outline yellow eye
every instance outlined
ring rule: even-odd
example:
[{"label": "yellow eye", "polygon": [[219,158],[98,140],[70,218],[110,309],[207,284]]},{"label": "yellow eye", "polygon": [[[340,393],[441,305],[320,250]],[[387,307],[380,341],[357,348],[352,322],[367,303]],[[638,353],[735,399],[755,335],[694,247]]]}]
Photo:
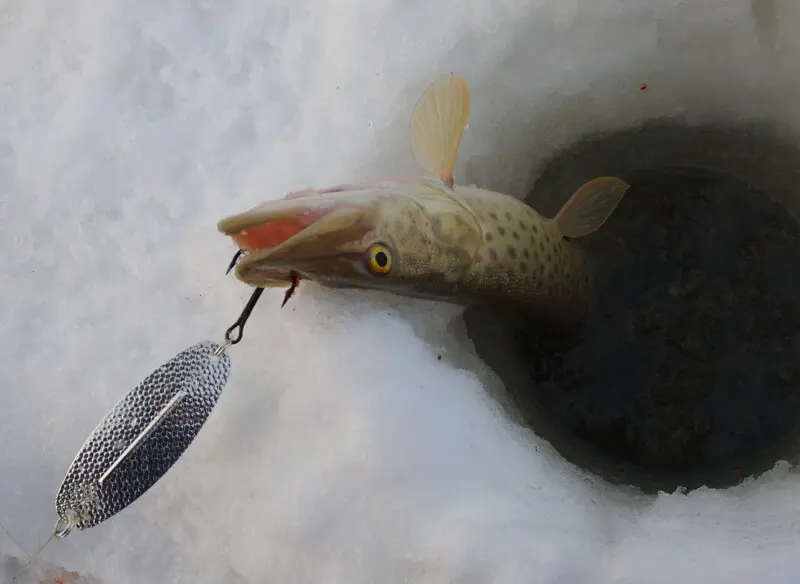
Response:
[{"label": "yellow eye", "polygon": [[391,271],[392,263],[391,253],[386,247],[380,244],[373,244],[368,250],[368,264],[371,271],[378,275],[386,275]]}]

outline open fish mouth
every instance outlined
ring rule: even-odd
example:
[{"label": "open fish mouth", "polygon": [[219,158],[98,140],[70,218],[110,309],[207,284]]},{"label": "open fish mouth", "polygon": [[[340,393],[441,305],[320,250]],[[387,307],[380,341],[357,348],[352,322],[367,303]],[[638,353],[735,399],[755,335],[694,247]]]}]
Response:
[{"label": "open fish mouth", "polygon": [[354,244],[360,243],[363,236],[369,229],[367,218],[370,205],[361,197],[333,191],[329,194],[318,191],[305,191],[277,201],[265,203],[243,213],[227,217],[218,223],[219,231],[229,236],[241,251],[242,256],[235,268],[237,278],[251,285],[267,287],[289,287],[296,275],[303,279],[319,279],[324,277],[324,264],[335,264],[338,256],[355,250]]}]

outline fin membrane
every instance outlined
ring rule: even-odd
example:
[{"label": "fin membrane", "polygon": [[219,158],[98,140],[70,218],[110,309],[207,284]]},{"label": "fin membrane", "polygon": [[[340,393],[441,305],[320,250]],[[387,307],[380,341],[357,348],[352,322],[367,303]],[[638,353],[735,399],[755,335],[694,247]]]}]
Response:
[{"label": "fin membrane", "polygon": [[630,185],[620,179],[613,177],[598,177],[582,185],[571,197],[553,218],[564,237],[577,238],[585,236],[599,229],[609,218],[623,198]]},{"label": "fin membrane", "polygon": [[470,106],[470,91],[466,79],[456,74],[449,74],[441,77],[427,88],[415,106],[411,119],[410,134],[412,149],[417,162],[428,172],[435,175],[452,188],[453,184],[453,172],[464,130],[468,122]]}]

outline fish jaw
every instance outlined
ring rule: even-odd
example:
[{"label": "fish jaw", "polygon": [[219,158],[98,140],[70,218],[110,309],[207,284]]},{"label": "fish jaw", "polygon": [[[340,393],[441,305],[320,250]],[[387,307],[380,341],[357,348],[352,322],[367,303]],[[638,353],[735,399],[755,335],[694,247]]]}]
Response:
[{"label": "fish jaw", "polygon": [[292,193],[279,200],[264,203],[243,213],[228,217],[219,222],[218,229],[232,239],[245,253],[235,268],[235,276],[247,285],[263,287],[288,287],[294,276],[333,288],[378,289],[406,296],[460,301],[459,283],[471,265],[482,242],[482,228],[471,212],[456,200],[444,185],[424,179],[394,179],[339,186],[323,190],[309,189]]},{"label": "fish jaw", "polygon": [[242,213],[224,218],[218,224],[219,231],[229,236],[239,249],[245,252],[234,271],[239,280],[249,285],[263,287],[285,287],[290,285],[294,274],[304,279],[317,280],[336,273],[335,264],[350,256],[358,255],[358,244],[372,228],[369,213],[371,201],[363,196],[357,196],[350,199],[332,196],[337,190],[321,191],[309,189],[289,194],[281,200],[266,202]]}]

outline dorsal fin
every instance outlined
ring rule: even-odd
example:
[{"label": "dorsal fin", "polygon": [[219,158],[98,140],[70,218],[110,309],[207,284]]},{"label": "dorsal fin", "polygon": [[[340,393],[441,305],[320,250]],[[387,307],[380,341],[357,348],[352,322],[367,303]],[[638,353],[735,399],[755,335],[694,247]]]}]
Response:
[{"label": "dorsal fin", "polygon": [[470,106],[470,91],[466,79],[456,74],[449,74],[441,77],[427,88],[415,106],[412,115],[410,126],[410,135],[413,153],[418,163],[427,171],[435,175],[452,188],[453,184],[453,172],[464,130],[468,122]]},{"label": "dorsal fin", "polygon": [[563,206],[553,219],[564,237],[577,238],[585,236],[599,229],[611,215],[623,198],[630,185],[620,179],[613,177],[599,177],[587,182],[578,189]]}]

